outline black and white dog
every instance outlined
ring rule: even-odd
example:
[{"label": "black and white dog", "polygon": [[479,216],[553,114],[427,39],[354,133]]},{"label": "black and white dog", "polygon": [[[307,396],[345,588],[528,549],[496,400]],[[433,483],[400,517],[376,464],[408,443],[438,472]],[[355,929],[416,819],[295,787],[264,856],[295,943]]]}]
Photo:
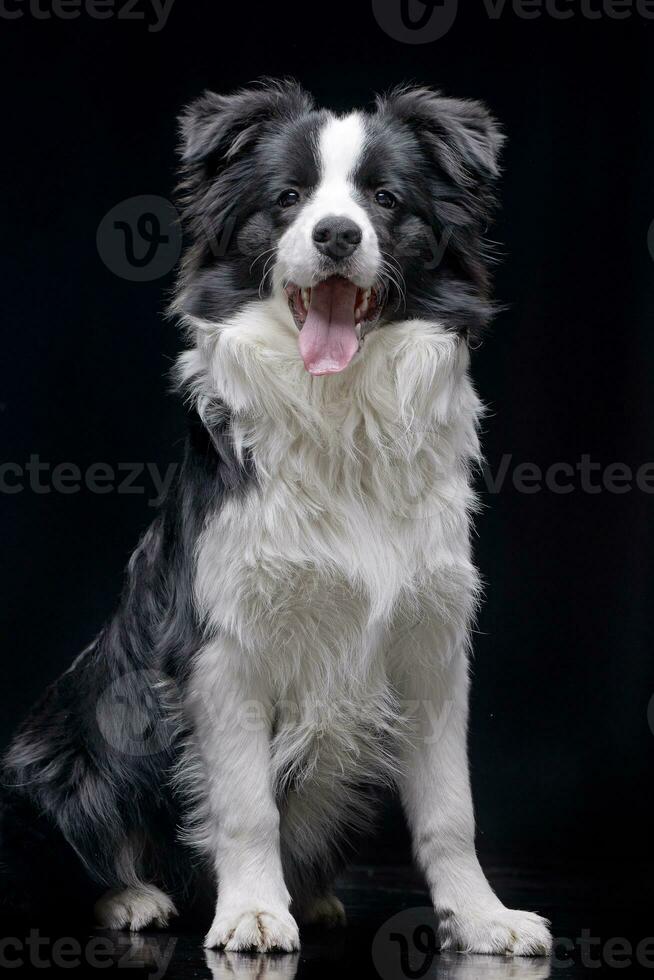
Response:
[{"label": "black and white dog", "polygon": [[331,888],[344,835],[370,820],[371,786],[384,780],[398,786],[438,917],[442,947],[485,953],[546,954],[552,946],[545,920],[533,913],[506,909],[491,890],[476,858],[466,744],[470,628],[480,590],[469,543],[481,407],[469,377],[469,346],[493,313],[482,237],[491,213],[501,134],[484,106],[405,86],[378,100],[374,111],[339,116],[317,108],[294,82],[267,82],[229,96],[206,93],[182,115],[182,208],[189,241],[173,306],[190,338],[176,375],[190,405],[191,423],[183,467],[169,498],[132,557],[119,612],[52,687],[17,734],[5,760],[4,832],[8,873],[27,811],[54,827],[107,892],[95,908],[100,925],[139,929],[168,922],[181,875],[176,825],[183,821],[183,838],[202,853],[218,887],[217,907],[205,945],[233,950],[295,950],[299,942],[297,921],[339,923],[345,915]]}]

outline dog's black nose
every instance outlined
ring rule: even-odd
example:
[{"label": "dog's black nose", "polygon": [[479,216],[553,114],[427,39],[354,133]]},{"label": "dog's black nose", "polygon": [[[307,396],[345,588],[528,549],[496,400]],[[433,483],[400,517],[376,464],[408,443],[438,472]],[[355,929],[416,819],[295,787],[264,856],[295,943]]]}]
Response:
[{"label": "dog's black nose", "polygon": [[352,220],[348,218],[335,216],[328,216],[317,223],[313,230],[313,240],[318,250],[323,254],[334,260],[339,260],[351,256],[362,241],[362,232],[359,226]]}]

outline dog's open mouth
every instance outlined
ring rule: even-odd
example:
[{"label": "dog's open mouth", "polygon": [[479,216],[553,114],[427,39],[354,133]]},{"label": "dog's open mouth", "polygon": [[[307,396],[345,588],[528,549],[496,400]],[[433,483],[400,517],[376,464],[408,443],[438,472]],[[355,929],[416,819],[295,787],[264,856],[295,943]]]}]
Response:
[{"label": "dog's open mouth", "polygon": [[299,348],[307,371],[316,376],[339,373],[348,366],[359,349],[361,344],[363,326],[377,320],[380,312],[379,295],[375,289],[362,289],[349,280],[338,276],[333,276],[310,288],[303,288],[293,285],[289,286],[286,291],[290,308],[299,331]]}]

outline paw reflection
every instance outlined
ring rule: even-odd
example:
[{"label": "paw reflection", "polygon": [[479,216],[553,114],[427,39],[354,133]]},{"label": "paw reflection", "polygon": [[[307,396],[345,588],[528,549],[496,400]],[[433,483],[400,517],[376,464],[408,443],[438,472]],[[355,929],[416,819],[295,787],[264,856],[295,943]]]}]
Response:
[{"label": "paw reflection", "polygon": [[446,952],[438,955],[424,980],[547,980],[551,975],[550,960],[542,958],[532,959],[524,957],[494,956]]},{"label": "paw reflection", "polygon": [[255,954],[228,952],[205,949],[206,964],[211,973],[212,980],[271,980],[294,980],[298,971],[299,961],[299,954]]}]

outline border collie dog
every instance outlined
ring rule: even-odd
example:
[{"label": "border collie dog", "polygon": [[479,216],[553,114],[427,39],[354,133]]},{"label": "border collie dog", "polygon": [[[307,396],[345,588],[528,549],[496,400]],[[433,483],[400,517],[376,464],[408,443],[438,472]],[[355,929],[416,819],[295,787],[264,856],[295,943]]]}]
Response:
[{"label": "border collie dog", "polygon": [[[226,97],[207,92],[182,115],[181,208],[188,240],[173,307],[189,338],[175,375],[189,405],[190,426],[183,466],[164,506],[132,556],[118,614],[47,692],[16,735],[4,762],[3,855],[6,877],[25,855],[30,812],[62,838],[105,892],[94,909],[101,926],[136,929],[167,924],[193,864],[208,867],[217,887],[217,905],[205,945],[233,950],[296,950],[299,922],[342,923],[345,912],[331,888],[347,833],[369,825],[376,785],[397,786],[439,921],[441,947],[483,953],[539,955],[552,948],[546,921],[534,913],[506,909],[490,888],[476,858],[466,743],[470,631],[481,587],[471,556],[472,471],[479,459],[478,424],[482,409],[469,376],[469,348],[493,313],[483,235],[492,212],[502,134],[482,104],[446,98],[426,88],[402,87],[377,100],[374,110],[338,115],[318,108],[296,82],[264,82]],[[29,886],[26,873],[5,880],[16,900]]]}]

